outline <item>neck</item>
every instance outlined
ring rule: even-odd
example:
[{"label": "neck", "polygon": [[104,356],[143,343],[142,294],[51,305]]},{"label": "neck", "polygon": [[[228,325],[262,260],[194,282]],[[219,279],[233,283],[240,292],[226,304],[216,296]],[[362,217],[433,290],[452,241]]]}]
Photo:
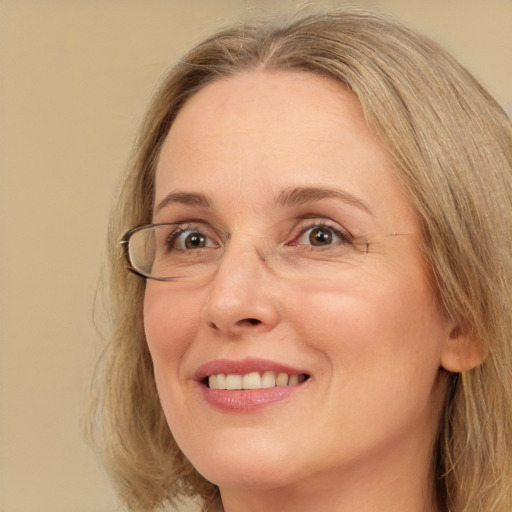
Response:
[{"label": "neck", "polygon": [[391,460],[384,454],[371,464],[360,464],[322,475],[305,478],[288,485],[267,486],[259,488],[221,488],[221,495],[225,512],[267,512],[272,509],[282,512],[296,512],[302,510],[315,512],[441,512],[436,502],[432,475],[433,471],[428,458],[425,465],[425,454],[415,453],[403,453],[400,457],[393,456]]}]

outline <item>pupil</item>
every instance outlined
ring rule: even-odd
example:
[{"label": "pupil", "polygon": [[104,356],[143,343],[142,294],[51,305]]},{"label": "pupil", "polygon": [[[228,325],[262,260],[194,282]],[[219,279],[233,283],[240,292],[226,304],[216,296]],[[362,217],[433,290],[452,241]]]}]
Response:
[{"label": "pupil", "polygon": [[185,243],[186,248],[197,248],[204,247],[205,245],[205,236],[199,233],[192,233],[186,238]]},{"label": "pupil", "polygon": [[332,243],[332,234],[327,230],[323,228],[316,228],[311,232],[310,236],[310,240],[311,244],[316,246],[329,244]]}]

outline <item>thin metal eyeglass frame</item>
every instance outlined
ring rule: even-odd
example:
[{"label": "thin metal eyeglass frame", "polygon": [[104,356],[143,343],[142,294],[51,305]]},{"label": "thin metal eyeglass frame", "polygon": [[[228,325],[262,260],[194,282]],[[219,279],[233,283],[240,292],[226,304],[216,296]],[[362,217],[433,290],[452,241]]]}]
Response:
[{"label": "thin metal eyeglass frame", "polygon": [[[119,243],[123,247],[124,255],[127,264],[126,269],[138,276],[144,279],[149,279],[167,282],[179,280],[181,278],[171,277],[166,278],[164,277],[158,277],[150,275],[147,275],[136,269],[132,264],[129,251],[129,241],[133,234],[143,230],[167,225],[171,225],[174,223],[152,223],[148,224],[140,225],[130,229],[124,234]],[[413,233],[395,233],[397,232],[383,235],[389,237],[395,237],[409,235]],[[370,242],[370,240],[366,240],[366,245],[365,252],[367,255]]]},{"label": "thin metal eyeglass frame", "polygon": [[119,243],[123,248],[124,255],[126,262],[126,269],[138,276],[144,279],[149,279],[167,282],[179,280],[181,278],[173,277],[158,277],[145,274],[134,267],[131,261],[129,249],[129,242],[131,237],[136,233],[140,231],[157,227],[171,225],[181,223],[169,223],[166,222],[162,223],[151,223],[137,226],[129,230],[124,234]]}]

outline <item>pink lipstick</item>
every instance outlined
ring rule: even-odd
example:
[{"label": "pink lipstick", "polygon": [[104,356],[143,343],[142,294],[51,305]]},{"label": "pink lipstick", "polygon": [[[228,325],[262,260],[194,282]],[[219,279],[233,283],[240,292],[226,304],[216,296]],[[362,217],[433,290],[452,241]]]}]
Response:
[{"label": "pink lipstick", "polygon": [[240,361],[235,361],[224,359],[215,360],[204,365],[196,372],[195,379],[198,383],[204,398],[211,406],[227,411],[249,411],[270,405],[285,400],[297,392],[309,378],[309,374],[302,370],[268,360],[248,358]]}]

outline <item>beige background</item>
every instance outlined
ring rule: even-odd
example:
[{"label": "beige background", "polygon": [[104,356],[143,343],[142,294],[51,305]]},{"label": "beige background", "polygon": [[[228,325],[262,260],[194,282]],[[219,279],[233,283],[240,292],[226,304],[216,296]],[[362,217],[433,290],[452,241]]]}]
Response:
[{"label": "beige background", "polygon": [[[92,304],[101,262],[110,200],[144,107],[158,77],[177,56],[216,27],[237,19],[297,5],[298,1],[229,0],[0,0],[0,453],[0,512],[112,512],[117,505],[103,471],[80,436],[79,423],[86,398],[93,361],[100,348],[100,340],[92,322]],[[512,109],[512,0],[374,0],[350,2],[390,11],[445,44],[489,87],[510,113]]]}]

